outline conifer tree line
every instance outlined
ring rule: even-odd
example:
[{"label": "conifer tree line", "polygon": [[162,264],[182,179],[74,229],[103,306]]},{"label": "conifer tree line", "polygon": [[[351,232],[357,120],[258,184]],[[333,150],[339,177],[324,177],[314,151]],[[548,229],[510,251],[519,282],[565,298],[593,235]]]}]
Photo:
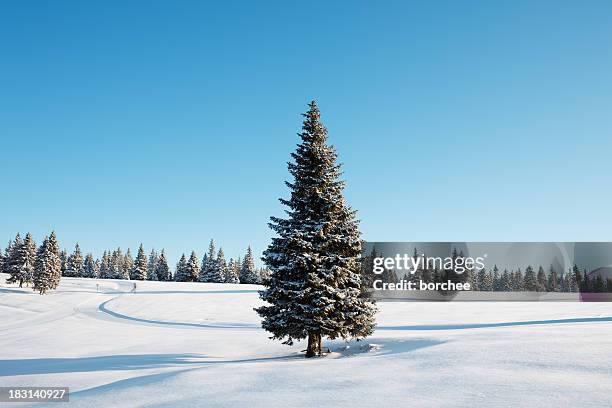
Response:
[{"label": "conifer tree line", "polygon": [[[612,278],[605,279],[599,274],[589,275],[588,270],[575,265],[566,271],[557,271],[551,264],[546,271],[542,266],[538,266],[537,271],[530,264],[524,269],[510,270],[506,269],[502,271],[495,265],[491,268],[467,270],[462,274],[444,270],[420,268],[413,274],[405,274],[400,277],[394,270],[386,270],[378,277],[373,274],[373,259],[380,256],[374,247],[369,255],[364,257],[363,268],[363,275],[367,285],[371,288],[374,279],[381,279],[385,282],[399,282],[401,278],[406,281],[420,282],[419,281],[438,283],[450,280],[456,282],[460,281],[470,283],[471,290],[478,291],[521,292],[589,292],[612,292]],[[451,258],[463,257],[463,253],[452,250]],[[415,248],[413,257],[416,259],[418,252]]]},{"label": "conifer tree line", "polygon": [[208,251],[200,262],[194,250],[188,258],[183,254],[172,273],[164,249],[159,252],[153,249],[147,256],[141,243],[134,259],[130,249],[124,253],[120,248],[105,251],[100,259],[95,259],[91,253],[84,256],[78,243],[70,254],[65,250],[61,250],[55,233],[53,231],[49,236],[45,237],[41,245],[37,246],[29,232],[23,239],[19,233],[10,241],[4,251],[0,251],[0,272],[8,275],[7,283],[30,286],[41,294],[57,287],[62,276],[69,277],[111,279],[191,282],[235,283],[256,284],[262,283],[270,273],[265,268],[255,268],[252,250],[249,245],[243,258],[226,260],[222,247],[216,252],[214,240],[210,241]]}]

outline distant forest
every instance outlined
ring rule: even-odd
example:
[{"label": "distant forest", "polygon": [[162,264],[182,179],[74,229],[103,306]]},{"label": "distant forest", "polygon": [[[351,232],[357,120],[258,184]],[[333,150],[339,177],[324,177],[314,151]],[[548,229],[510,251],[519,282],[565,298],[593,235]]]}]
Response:
[{"label": "distant forest", "polygon": [[[505,269],[501,271],[498,267],[467,270],[461,274],[456,273],[452,270],[428,269],[423,268],[419,269],[413,274],[399,274],[393,270],[387,270],[380,275],[376,275],[372,272],[374,259],[379,256],[374,248],[371,253],[365,256],[362,264],[363,268],[364,285],[371,288],[374,280],[379,279],[385,282],[413,281],[418,283],[420,281],[438,283],[449,281],[470,283],[471,291],[524,292],[582,292],[586,293],[599,292],[612,292],[612,279],[606,279],[599,273],[591,273],[585,268],[580,268],[577,264],[565,271],[561,270],[557,271],[551,264],[546,271],[543,266],[538,266],[536,270],[532,265],[527,265],[525,269],[509,270]],[[453,250],[451,257],[463,257],[463,253]]]},{"label": "distant forest", "polygon": [[147,255],[141,243],[134,258],[130,249],[124,253],[121,248],[105,251],[100,259],[95,259],[90,252],[84,256],[78,243],[71,253],[60,249],[55,232],[45,238],[42,244],[37,246],[29,232],[23,239],[19,233],[10,241],[4,251],[0,251],[0,271],[9,275],[7,283],[18,283],[20,287],[32,284],[34,289],[42,293],[55,288],[61,276],[70,277],[164,281],[234,283],[261,283],[268,273],[267,269],[255,268],[252,250],[248,247],[243,257],[226,259],[223,249],[216,250],[214,241],[211,240],[207,251],[200,262],[194,250],[188,258],[184,253],[174,269],[170,268],[164,250],[159,251],[153,250]]}]

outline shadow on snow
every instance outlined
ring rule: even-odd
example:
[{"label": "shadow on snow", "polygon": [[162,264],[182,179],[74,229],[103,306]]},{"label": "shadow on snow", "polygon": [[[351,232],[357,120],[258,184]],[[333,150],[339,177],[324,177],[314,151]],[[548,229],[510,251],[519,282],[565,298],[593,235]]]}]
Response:
[{"label": "shadow on snow", "polygon": [[593,317],[573,318],[559,319],[539,320],[492,323],[480,323],[458,324],[424,325],[383,326],[378,326],[376,330],[396,330],[400,331],[404,330],[408,331],[415,330],[413,331],[455,330],[485,328],[504,327],[539,325],[566,324],[575,323],[604,322],[608,322],[612,321],[612,317]]}]

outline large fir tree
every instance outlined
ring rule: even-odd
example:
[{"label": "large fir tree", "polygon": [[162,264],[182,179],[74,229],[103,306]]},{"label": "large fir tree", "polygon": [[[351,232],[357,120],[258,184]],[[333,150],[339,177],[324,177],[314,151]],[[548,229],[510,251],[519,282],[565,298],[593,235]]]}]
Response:
[{"label": "large fir tree", "polygon": [[292,344],[294,340],[308,338],[307,357],[322,355],[322,337],[334,338],[365,337],[373,332],[375,307],[362,292],[360,268],[362,243],[355,212],[347,204],[343,196],[344,182],[340,180],[340,165],[336,163],[337,155],[333,147],[327,144],[327,131],[321,122],[319,109],[313,100],[305,118],[300,136],[302,141],[292,155],[293,161],[288,166],[294,181],[285,183],[291,190],[291,198],[279,200],[288,207],[286,218],[272,217],[270,225],[277,235],[264,253],[264,260],[271,270],[271,276],[266,282],[267,288],[259,294],[269,304],[255,309],[262,317],[262,327],[273,334],[272,338],[283,340],[287,344]]}]

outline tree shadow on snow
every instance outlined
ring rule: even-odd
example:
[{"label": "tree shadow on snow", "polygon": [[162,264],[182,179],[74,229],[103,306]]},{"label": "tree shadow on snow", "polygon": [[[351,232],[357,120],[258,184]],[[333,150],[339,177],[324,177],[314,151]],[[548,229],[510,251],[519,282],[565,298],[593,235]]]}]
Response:
[{"label": "tree shadow on snow", "polygon": [[384,339],[370,338],[368,340],[344,342],[340,341],[333,341],[328,344],[332,353],[340,357],[348,357],[365,353],[372,353],[372,355],[384,355],[406,353],[443,344],[447,342],[443,340],[425,339],[408,339],[386,338]]},{"label": "tree shadow on snow", "polygon": [[217,359],[208,360],[212,357],[192,354],[146,354],[144,355],[121,355],[90,357],[60,358],[23,359],[7,360],[0,360],[0,377],[7,376],[81,372],[88,372],[117,370],[138,370],[156,368],[188,366],[199,367],[209,365],[234,364],[268,362],[279,360],[291,360],[304,357],[296,354],[290,355],[223,360]]},{"label": "tree shadow on snow", "polygon": [[452,330],[474,329],[481,328],[510,327],[518,326],[541,325],[564,324],[598,322],[608,322],[612,321],[612,317],[585,317],[581,318],[576,318],[556,319],[542,320],[520,321],[509,322],[487,323],[455,324],[425,325],[386,326],[377,326],[376,330],[418,331]]},{"label": "tree shadow on snow", "polygon": [[11,288],[0,288],[0,293],[6,293],[25,294],[34,293],[31,288],[9,289]]}]

